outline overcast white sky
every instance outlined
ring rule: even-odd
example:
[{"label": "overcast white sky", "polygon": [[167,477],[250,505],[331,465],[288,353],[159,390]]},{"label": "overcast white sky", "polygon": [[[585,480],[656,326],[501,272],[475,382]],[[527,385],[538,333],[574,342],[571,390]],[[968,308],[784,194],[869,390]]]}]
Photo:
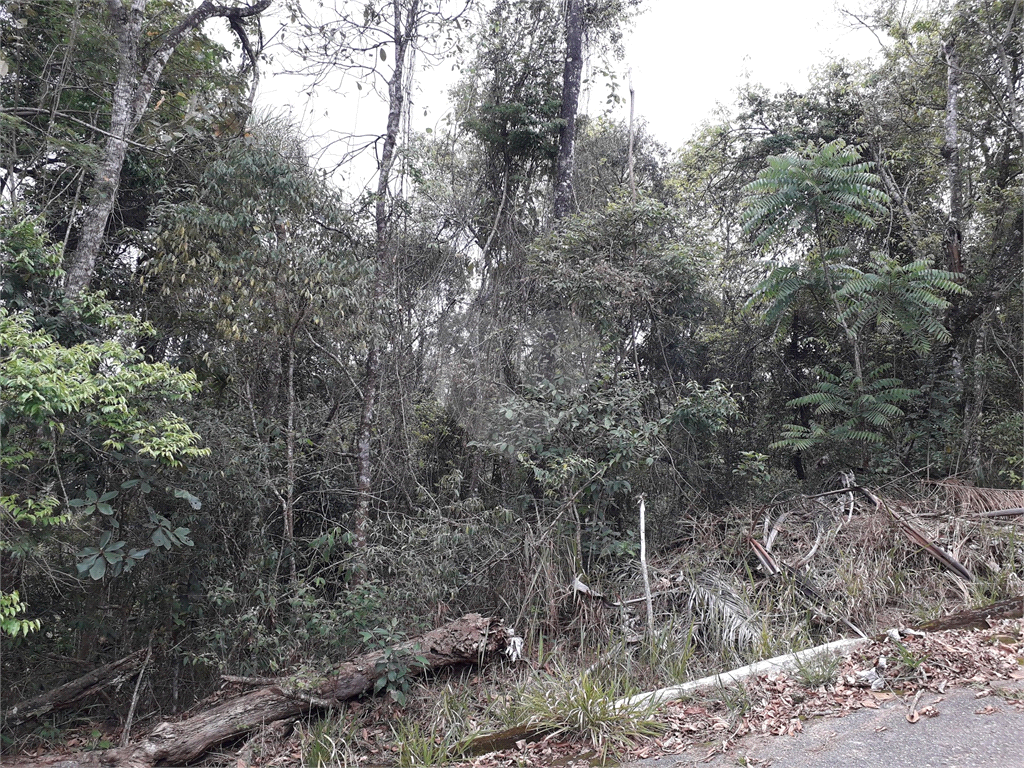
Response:
[{"label": "overcast white sky", "polygon": [[[703,121],[710,117],[717,104],[732,105],[738,87],[746,81],[763,84],[775,91],[791,86],[799,90],[807,86],[810,71],[834,57],[864,59],[880,52],[878,40],[867,30],[858,27],[829,0],[649,0],[625,41],[626,57],[622,64],[621,93],[627,98],[626,71],[632,71],[637,116],[646,119],[653,136],[671,148],[680,147]],[[310,102],[303,97],[298,81],[266,74],[258,100],[263,107],[288,114],[311,135],[327,135],[337,139],[349,134],[374,134],[382,132],[386,113],[380,99],[369,90],[356,91],[354,80],[341,84],[341,95],[322,92]],[[443,119],[447,106],[446,91],[454,79],[449,62],[432,71],[419,71],[411,118],[415,131],[435,126]],[[596,114],[602,113],[608,86],[595,81],[580,111]],[[373,165],[370,159],[357,165],[347,184],[362,185],[373,175]],[[343,141],[324,155],[326,165],[347,143]],[[864,0],[846,0],[844,6],[858,8]],[[623,104],[618,116],[628,118],[628,104]]]},{"label": "overcast white sky", "polygon": [[[723,0],[704,2],[681,0],[649,0],[648,11],[637,19],[635,30],[627,42],[627,64],[632,67],[637,112],[646,118],[654,135],[672,148],[679,146],[692,135],[694,128],[710,116],[717,103],[732,104],[738,87],[746,81],[764,84],[774,91],[790,86],[799,90],[807,86],[809,73],[832,58],[864,59],[880,52],[878,41],[868,29],[851,29],[851,20],[834,7],[832,0]],[[857,0],[849,1],[847,7],[861,5]]]}]

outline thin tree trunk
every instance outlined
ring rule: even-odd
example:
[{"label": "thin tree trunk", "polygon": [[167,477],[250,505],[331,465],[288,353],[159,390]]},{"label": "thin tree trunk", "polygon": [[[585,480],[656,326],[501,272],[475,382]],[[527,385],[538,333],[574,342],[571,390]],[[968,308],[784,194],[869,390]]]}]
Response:
[{"label": "thin tree trunk", "polygon": [[985,480],[981,457],[982,445],[980,430],[982,424],[986,397],[986,387],[987,379],[982,370],[988,326],[988,320],[986,316],[980,323],[971,343],[971,354],[972,362],[969,373],[972,384],[969,392],[966,387],[968,376],[961,377],[961,382],[964,386],[963,399],[962,457],[973,481],[979,485],[984,484]]},{"label": "thin tree trunk", "polygon": [[295,414],[296,410],[296,397],[294,384],[295,366],[294,331],[288,339],[288,353],[287,389],[288,391],[286,449],[287,455],[287,483],[283,516],[284,539],[288,554],[290,581],[293,586],[298,584],[294,542],[294,525],[296,482],[297,481],[296,464],[297,459]]},{"label": "thin tree trunk", "polygon": [[[955,272],[964,272],[962,252],[962,228],[964,216],[963,171],[959,140],[960,61],[955,37],[943,42],[943,53],[947,66],[947,93],[942,154],[945,163],[949,200],[949,213],[943,238],[946,254],[946,268]],[[974,384],[973,391],[968,393],[963,361],[958,350],[954,353],[958,362],[956,379],[964,409],[962,442],[968,467],[977,481],[981,479],[980,446],[975,431],[981,413],[983,400],[982,376],[977,371],[985,329],[984,321],[969,345],[973,352],[974,364],[971,370]]]},{"label": "thin tree trunk", "polygon": [[964,214],[963,193],[963,175],[958,136],[959,130],[959,113],[958,108],[960,85],[960,65],[955,39],[951,39],[943,43],[943,52],[947,65],[947,98],[944,125],[944,142],[941,152],[946,164],[946,171],[950,200],[949,215],[944,240],[947,256],[947,269],[954,272],[963,272],[962,251],[962,222]]},{"label": "thin tree trunk", "polygon": [[[392,0],[393,22],[394,70],[389,82],[389,112],[379,168],[375,207],[376,251],[376,273],[374,277],[374,304],[377,311],[386,311],[386,282],[393,280],[396,274],[388,202],[389,189],[404,104],[405,83],[404,78],[405,59],[418,27],[419,0],[412,0],[403,20],[400,0]],[[372,496],[372,480],[373,460],[371,447],[374,414],[380,381],[378,339],[371,337],[366,359],[362,406],[357,434],[357,507],[354,525],[354,546],[357,552],[365,554]]]},{"label": "thin tree trunk", "polygon": [[634,124],[635,94],[633,85],[631,71],[629,77],[630,110],[628,132],[628,152],[627,171],[631,197],[631,204],[636,205],[636,188],[634,172],[634,137],[635,139]]},{"label": "thin tree trunk", "polygon": [[366,361],[362,404],[357,441],[357,493],[358,503],[356,517],[354,524],[354,549],[359,553],[366,552],[370,509],[372,497],[372,460],[371,443],[376,394],[379,382],[378,361],[376,343],[371,341]]},{"label": "thin tree trunk", "polygon": [[554,218],[561,219],[570,214],[573,208],[573,184],[572,180],[574,164],[575,126],[582,77],[584,24],[583,15],[583,0],[566,0],[566,52],[563,76],[562,101],[560,116],[562,123],[560,130],[556,172],[554,204]]}]

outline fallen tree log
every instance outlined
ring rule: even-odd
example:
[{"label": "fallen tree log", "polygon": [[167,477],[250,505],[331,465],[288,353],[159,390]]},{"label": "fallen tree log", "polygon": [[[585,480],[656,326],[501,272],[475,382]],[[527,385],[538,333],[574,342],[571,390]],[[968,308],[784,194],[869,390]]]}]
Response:
[{"label": "fallen tree log", "polygon": [[617,700],[614,705],[616,709],[625,709],[643,707],[655,707],[687,696],[698,690],[727,686],[760,675],[792,670],[821,655],[847,653],[857,646],[868,642],[867,637],[841,639],[822,645],[756,662],[725,672],[715,674],[674,686],[632,696]]},{"label": "fallen tree log", "polygon": [[18,703],[4,711],[4,719],[6,723],[15,725],[55,710],[69,707],[83,699],[98,692],[104,688],[124,682],[138,671],[145,657],[146,649],[139,650],[118,660],[97,668],[78,678],[47,692]]},{"label": "fallen tree log", "polygon": [[948,615],[917,625],[915,629],[932,632],[953,629],[982,629],[987,627],[989,621],[996,621],[1015,618],[1024,618],[1024,595],[1002,600],[982,608],[962,611]]},{"label": "fallen tree log", "polygon": [[447,625],[387,650],[369,652],[337,666],[320,679],[288,678],[273,681],[257,689],[234,697],[179,721],[161,723],[136,742],[124,747],[67,755],[48,755],[3,761],[6,768],[150,768],[160,763],[180,765],[195,761],[212,747],[274,722],[299,716],[313,708],[336,704],[372,689],[378,677],[379,665],[418,658],[420,662],[408,664],[408,674],[451,666],[482,662],[486,657],[507,649],[512,635],[500,620],[469,614]]}]

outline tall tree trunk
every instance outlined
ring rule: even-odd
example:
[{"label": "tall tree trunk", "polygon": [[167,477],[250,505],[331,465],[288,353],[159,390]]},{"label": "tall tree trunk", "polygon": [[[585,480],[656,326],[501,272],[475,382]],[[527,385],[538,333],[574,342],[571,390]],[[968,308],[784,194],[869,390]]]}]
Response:
[{"label": "tall tree trunk", "polygon": [[379,380],[378,360],[376,342],[371,340],[366,362],[362,404],[357,439],[357,508],[353,534],[354,538],[354,547],[361,557],[366,552],[370,510],[372,499],[372,478],[373,460],[371,448],[375,402]]},{"label": "tall tree trunk", "polygon": [[132,104],[136,94],[138,71],[139,43],[148,0],[134,0],[128,8],[117,0],[108,0],[108,8],[118,35],[117,75],[112,98],[110,126],[102,157],[89,193],[83,217],[83,226],[78,246],[67,273],[66,286],[69,295],[75,296],[88,286],[91,279],[120,183],[120,177],[127,148],[127,138],[137,123],[132,114]]},{"label": "tall tree trunk", "polygon": [[[947,87],[943,142],[941,154],[944,159],[949,197],[949,211],[943,239],[946,255],[946,269],[956,272],[964,272],[962,252],[962,229],[964,216],[963,171],[959,140],[959,104],[961,69],[956,37],[943,41],[943,54],[947,67]],[[974,363],[969,370],[974,386],[968,390],[968,372],[959,345],[954,351],[954,376],[963,406],[962,451],[967,467],[976,481],[981,479],[980,445],[977,439],[976,430],[983,404],[982,378],[978,370],[984,327],[984,322],[968,343],[969,353]]]},{"label": "tall tree trunk", "polygon": [[959,121],[960,63],[955,38],[943,42],[943,52],[947,65],[947,98],[944,125],[944,142],[941,152],[945,162],[950,201],[949,215],[944,240],[947,257],[947,269],[954,272],[963,272],[963,267],[961,251],[962,241],[962,222],[964,214],[963,191],[963,175],[958,135]]},{"label": "tall tree trunk", "polygon": [[565,28],[566,50],[563,78],[562,101],[560,116],[562,123],[560,130],[556,172],[554,204],[554,215],[557,220],[571,214],[573,207],[573,188],[572,179],[574,164],[575,126],[580,91],[583,62],[583,43],[584,29],[583,8],[584,0],[566,0],[566,24]]},{"label": "tall tree trunk", "polygon": [[234,31],[238,34],[247,53],[253,55],[240,20],[257,15],[270,6],[272,0],[260,0],[248,6],[215,5],[211,0],[205,0],[162,37],[160,43],[142,67],[139,59],[148,0],[133,0],[127,8],[121,0],[107,0],[107,4],[118,38],[117,72],[112,99],[110,128],[83,215],[83,227],[78,246],[68,268],[65,288],[68,295],[74,297],[87,288],[93,276],[109,219],[115,203],[129,138],[141,120],[165,66],[178,45],[188,33],[202,26],[205,21],[215,16],[228,18]]},{"label": "tall tree trunk", "polygon": [[293,587],[297,585],[297,570],[295,554],[294,535],[295,500],[297,480],[296,422],[296,396],[294,383],[295,371],[295,347],[294,332],[288,338],[287,402],[287,432],[286,437],[287,481],[283,513],[283,530],[285,543],[288,553],[288,558],[290,581]]},{"label": "tall tree trunk", "polygon": [[[375,207],[375,250],[374,303],[376,311],[386,311],[387,287],[396,276],[392,237],[391,218],[388,202],[389,190],[404,103],[405,83],[405,58],[418,28],[419,0],[412,0],[403,19],[401,0],[392,0],[393,24],[394,70],[389,82],[389,111],[379,167]],[[372,480],[373,460],[371,448],[375,407],[380,383],[380,341],[375,335],[369,341],[365,367],[362,405],[357,433],[357,507],[354,525],[354,545],[357,551],[365,554],[372,496]],[[381,326],[386,318],[381,317]]]}]

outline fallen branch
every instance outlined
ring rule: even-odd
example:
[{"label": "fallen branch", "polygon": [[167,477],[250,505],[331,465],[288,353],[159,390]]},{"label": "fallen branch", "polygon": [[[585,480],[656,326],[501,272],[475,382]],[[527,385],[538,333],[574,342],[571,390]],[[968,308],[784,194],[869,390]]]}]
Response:
[{"label": "fallen branch", "polygon": [[146,657],[139,672],[128,713],[123,728],[121,746],[127,746],[130,740],[131,730],[138,701],[141,684],[145,673],[145,670],[152,656],[152,637],[151,635]]},{"label": "fallen branch", "polygon": [[[788,578],[797,589],[797,594],[812,611],[821,618],[830,621],[839,621],[845,625],[861,638],[866,639],[867,635],[847,618],[841,616],[835,617],[830,606],[830,601],[794,568],[784,563],[780,564],[767,548],[751,536],[747,536],[747,540],[762,566],[770,578]],[[811,553],[817,548],[817,542]]]},{"label": "fallen branch", "polygon": [[617,700],[614,706],[618,709],[625,709],[659,705],[682,698],[698,690],[723,686],[742,681],[749,677],[768,673],[794,669],[823,654],[845,652],[868,641],[862,638],[846,638],[823,645],[753,663],[727,672],[720,673],[678,685]]},{"label": "fallen branch", "polygon": [[981,512],[976,514],[979,517],[992,518],[1024,515],[1024,508],[1008,508]]},{"label": "fallen branch", "polygon": [[181,765],[193,762],[214,746],[275,722],[299,716],[316,706],[330,706],[371,690],[377,680],[379,666],[388,660],[415,656],[422,660],[422,666],[409,664],[409,674],[443,667],[479,662],[499,651],[506,650],[511,636],[501,621],[470,614],[442,627],[390,649],[370,652],[338,665],[328,674],[317,680],[299,677],[283,678],[270,685],[234,697],[179,722],[163,722],[138,741],[128,746],[71,755],[48,755],[3,762],[6,768],[107,768],[114,766],[129,768],[151,768],[158,763]]},{"label": "fallen branch", "polygon": [[964,611],[941,617],[918,625],[916,629],[930,632],[965,628],[978,629],[987,628],[989,621],[996,621],[1004,619],[1024,618],[1024,596],[999,601],[983,608]]},{"label": "fallen branch", "polygon": [[69,707],[83,699],[98,692],[104,688],[125,682],[142,666],[147,649],[139,649],[132,654],[98,668],[55,689],[23,701],[4,711],[4,719],[8,724],[16,725],[56,710]]},{"label": "fallen branch", "polygon": [[875,506],[876,510],[884,509],[899,526],[902,533],[911,541],[919,546],[945,567],[969,582],[973,581],[973,574],[951,554],[932,542],[928,538],[909,522],[904,519],[881,499],[868,489],[863,487],[858,487],[858,490],[867,496]]},{"label": "fallen branch", "polygon": [[[698,690],[728,685],[756,675],[784,670],[791,670],[822,654],[844,652],[867,641],[863,639],[854,638],[839,640],[820,646],[754,663],[731,671],[717,674],[675,686],[620,699],[614,702],[613,707],[618,710],[637,710],[646,712],[663,704],[683,698]],[[552,732],[551,726],[543,726],[527,723],[504,731],[478,736],[462,749],[462,754],[467,757],[475,757],[489,752],[510,749],[520,742],[536,742]]]}]

